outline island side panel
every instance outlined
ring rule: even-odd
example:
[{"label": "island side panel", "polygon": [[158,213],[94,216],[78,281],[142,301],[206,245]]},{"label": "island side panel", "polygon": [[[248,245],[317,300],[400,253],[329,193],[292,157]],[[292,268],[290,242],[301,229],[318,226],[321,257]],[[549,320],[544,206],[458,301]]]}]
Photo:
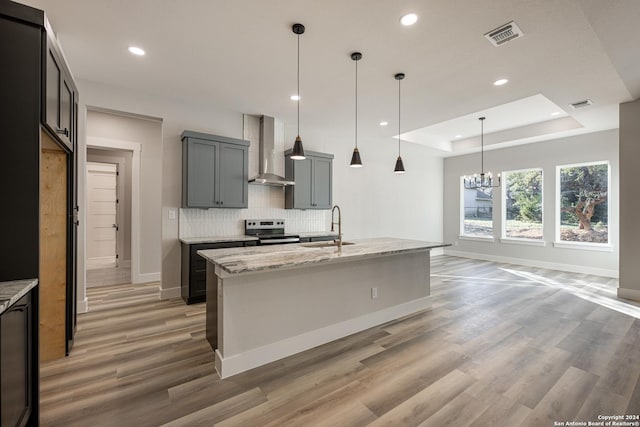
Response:
[{"label": "island side panel", "polygon": [[[430,281],[430,250],[356,260],[351,262],[309,265],[291,269],[267,271],[258,274],[236,275],[220,279],[221,302],[219,344],[216,363],[223,378],[409,314],[429,307]],[[372,287],[377,289],[377,297],[372,299]]]}]

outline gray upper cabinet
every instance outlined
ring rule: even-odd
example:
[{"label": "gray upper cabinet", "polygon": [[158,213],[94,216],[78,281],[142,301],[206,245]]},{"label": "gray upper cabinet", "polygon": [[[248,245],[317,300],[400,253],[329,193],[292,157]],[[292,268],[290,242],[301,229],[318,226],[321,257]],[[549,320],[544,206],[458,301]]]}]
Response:
[{"label": "gray upper cabinet", "polygon": [[285,209],[331,209],[332,205],[332,163],[334,156],[331,154],[305,151],[306,160],[294,160],[290,158],[291,150],[285,151],[285,176],[287,180],[295,181],[295,186],[285,187]]},{"label": "gray upper cabinet", "polygon": [[182,174],[183,188],[182,206],[192,208],[248,208],[248,153],[249,141],[188,131],[182,133],[183,170]]}]

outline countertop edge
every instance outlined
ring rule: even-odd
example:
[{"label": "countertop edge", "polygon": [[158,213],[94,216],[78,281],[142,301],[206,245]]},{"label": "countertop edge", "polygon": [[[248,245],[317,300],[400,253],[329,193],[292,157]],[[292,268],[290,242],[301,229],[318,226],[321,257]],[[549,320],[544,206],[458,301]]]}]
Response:
[{"label": "countertop edge", "polygon": [[[14,304],[30,291],[38,285],[38,279],[26,279],[22,280],[0,282],[0,316]],[[4,294],[4,290],[8,290],[9,295]]]},{"label": "countertop edge", "polygon": [[338,257],[334,258],[333,257],[327,258],[323,257],[302,261],[296,260],[289,263],[278,263],[273,265],[256,267],[252,268],[250,267],[239,270],[231,270],[222,262],[214,260],[206,255],[207,250],[198,251],[198,254],[210,262],[216,265],[216,270],[219,270],[223,277],[227,277],[288,269],[341,262],[357,261],[357,260],[395,255],[405,253],[428,251],[437,248],[451,246],[451,244],[431,242],[421,242],[425,244],[416,247],[379,250],[371,253],[355,254],[342,258]]}]

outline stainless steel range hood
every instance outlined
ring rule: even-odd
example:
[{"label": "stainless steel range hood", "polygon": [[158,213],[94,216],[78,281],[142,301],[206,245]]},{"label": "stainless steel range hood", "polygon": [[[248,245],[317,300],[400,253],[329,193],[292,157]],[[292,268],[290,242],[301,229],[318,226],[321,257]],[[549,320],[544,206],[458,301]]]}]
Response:
[{"label": "stainless steel range hood", "polygon": [[249,180],[249,183],[285,187],[283,186],[295,185],[295,182],[289,181],[275,173],[275,158],[276,154],[275,149],[275,118],[267,116],[261,116],[260,121],[259,154],[259,174]]}]

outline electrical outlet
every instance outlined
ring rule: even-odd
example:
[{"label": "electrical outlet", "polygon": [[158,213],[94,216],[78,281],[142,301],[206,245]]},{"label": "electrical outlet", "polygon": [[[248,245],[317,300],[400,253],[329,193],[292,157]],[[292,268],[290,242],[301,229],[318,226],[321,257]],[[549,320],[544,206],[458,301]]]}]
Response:
[{"label": "electrical outlet", "polygon": [[376,299],[378,296],[378,291],[376,287],[372,287],[374,288],[371,288],[371,297],[372,299]]}]

